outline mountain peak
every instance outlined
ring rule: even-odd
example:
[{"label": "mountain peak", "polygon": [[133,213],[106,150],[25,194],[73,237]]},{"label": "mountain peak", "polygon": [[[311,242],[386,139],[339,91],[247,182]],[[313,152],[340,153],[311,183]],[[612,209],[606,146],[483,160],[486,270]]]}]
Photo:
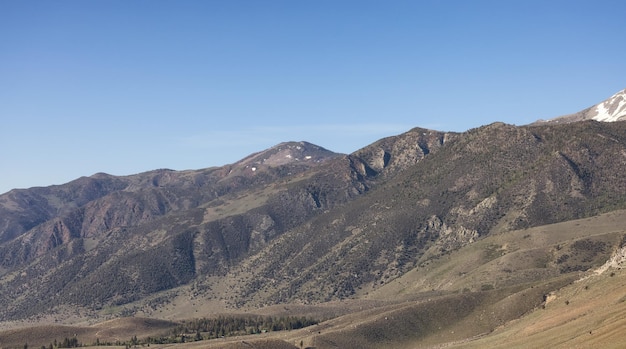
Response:
[{"label": "mountain peak", "polygon": [[621,120],[626,118],[626,89],[624,89],[603,102],[591,108],[590,112],[588,114],[591,119],[599,121],[608,122],[612,122]]},{"label": "mountain peak", "polygon": [[251,164],[261,164],[271,166],[277,166],[295,162],[320,162],[338,155],[338,154],[317,145],[303,141],[296,142],[291,141],[280,143],[263,151],[253,154],[239,161],[238,164],[246,165]]},{"label": "mountain peak", "polygon": [[613,122],[622,120],[626,120],[626,89],[623,89],[602,102],[576,113],[563,116],[548,120],[540,120],[534,123],[536,124],[557,123],[568,123],[589,120],[593,120],[603,122]]}]

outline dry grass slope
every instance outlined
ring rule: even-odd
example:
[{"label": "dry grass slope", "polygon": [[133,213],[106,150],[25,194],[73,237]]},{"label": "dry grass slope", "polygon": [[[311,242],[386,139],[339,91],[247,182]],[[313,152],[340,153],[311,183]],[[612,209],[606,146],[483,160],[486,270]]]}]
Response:
[{"label": "dry grass slope", "polygon": [[626,270],[613,270],[575,283],[553,293],[544,309],[538,309],[520,319],[509,323],[486,336],[472,341],[452,344],[449,348],[461,349],[488,348],[524,349],[549,347],[557,349],[576,348],[626,348],[626,335],[623,330],[626,326]]},{"label": "dry grass slope", "polygon": [[274,339],[253,339],[238,340],[227,343],[219,343],[215,342],[211,343],[191,343],[187,345],[180,345],[180,349],[198,349],[202,348],[229,349],[297,349],[298,347],[282,340]]},{"label": "dry grass slope", "polygon": [[176,323],[161,320],[144,318],[121,318],[100,323],[93,326],[62,326],[56,325],[38,326],[4,331],[0,332],[0,343],[2,348],[12,348],[23,347],[24,343],[31,347],[36,347],[47,346],[55,341],[62,342],[64,338],[71,338],[76,337],[81,344],[90,345],[98,340],[102,343],[110,342],[111,343],[127,341],[134,336],[141,338],[160,335],[166,333],[171,329],[175,327]]}]

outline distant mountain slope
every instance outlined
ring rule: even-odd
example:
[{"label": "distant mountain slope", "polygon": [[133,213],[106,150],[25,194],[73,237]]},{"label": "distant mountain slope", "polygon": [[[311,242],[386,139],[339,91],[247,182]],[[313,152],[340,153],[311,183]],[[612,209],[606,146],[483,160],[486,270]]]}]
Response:
[{"label": "distant mountain slope", "polygon": [[[195,279],[223,275],[245,258],[263,249],[271,241],[285,232],[303,224],[309,219],[350,201],[368,191],[376,182],[375,178],[385,167],[373,171],[366,162],[355,156],[342,156],[305,142],[284,143],[248,157],[232,165],[196,171],[159,170],[126,177],[115,177],[101,174],[81,180],[91,185],[76,187],[74,182],[53,188],[44,202],[64,202],[54,195],[71,191],[81,198],[89,187],[101,188],[111,181],[117,185],[81,201],[70,201],[59,209],[37,218],[32,225],[18,225],[23,211],[37,212],[38,202],[32,201],[17,205],[17,198],[40,195],[42,189],[12,191],[2,197],[4,211],[2,219],[18,227],[13,233],[15,237],[0,245],[0,264],[4,269],[4,276],[0,281],[6,293],[0,293],[0,302],[6,305],[5,317],[25,316],[68,303],[88,306],[92,309],[135,301],[154,293],[188,283]],[[416,162],[431,150],[425,146],[411,158]],[[13,290],[18,290],[23,296],[16,300],[12,298]]]},{"label": "distant mountain slope", "polygon": [[[113,299],[117,293],[134,293],[133,280],[126,280],[118,268],[126,263],[135,264],[155,253],[163,258],[163,269],[153,269],[157,274],[151,276],[142,272],[140,280],[149,279],[141,289],[147,292],[168,288],[188,281],[195,271],[187,268],[194,261],[190,250],[179,250],[189,246],[184,235],[191,225],[205,224],[229,215],[213,208],[222,205],[227,206],[224,200],[236,201],[241,192],[257,191],[279,181],[287,182],[302,173],[340,155],[305,142],[282,144],[255,155],[259,161],[248,159],[220,168],[192,171],[159,170],[126,177],[118,177],[102,174],[76,180],[65,185],[24,190],[14,190],[0,197],[0,220],[6,228],[0,234],[5,241],[0,247],[0,264],[6,272],[24,267],[32,271],[16,279],[6,275],[0,283],[29,288],[36,293],[46,290],[52,294],[70,286],[79,280],[95,279],[97,284],[111,277],[124,286],[124,281],[131,282],[115,292],[95,292],[93,300],[102,298]],[[278,148],[291,149],[289,154],[302,156],[277,165],[261,161],[276,155]],[[265,194],[251,204],[250,208],[261,205],[267,200],[271,190],[266,190]],[[270,236],[282,228],[271,224],[266,229]],[[145,293],[121,296],[122,300],[136,299]],[[172,262],[170,253],[179,253],[190,252]],[[139,269],[153,268],[147,260]],[[232,249],[224,259],[237,257]],[[90,276],[99,268],[107,269],[94,276]],[[32,290],[33,283],[41,286],[40,290]],[[11,303],[11,292],[4,294]],[[263,218],[258,224],[262,224],[271,218]],[[257,236],[261,241],[269,236]],[[179,275],[181,268],[188,273]],[[228,244],[228,237],[220,243]],[[165,283],[164,276],[172,276]]]},{"label": "distant mountain slope", "polygon": [[604,122],[612,122],[626,120],[626,89],[618,92],[606,100],[602,102],[577,113],[548,120],[541,120],[536,123],[567,123],[588,120],[592,120]]},{"label": "distant mountain slope", "polygon": [[[338,155],[320,147],[304,142],[282,144],[231,165],[195,171],[156,170],[136,175],[121,177],[102,174],[81,178],[64,185],[40,188],[13,190],[0,196],[0,220],[3,226],[0,232],[0,242],[7,242],[27,232],[31,235],[28,251],[22,259],[27,260],[42,254],[72,238],[81,237],[91,238],[115,228],[135,226],[149,222],[170,213],[188,210],[225,195],[263,185],[288,175],[299,173]],[[0,258],[0,264],[8,266],[20,261],[13,258]],[[282,159],[276,160],[276,153],[282,148],[287,149]],[[275,164],[287,166],[278,171]],[[42,238],[33,239],[32,235],[42,235]],[[32,241],[42,242],[32,245]]]}]

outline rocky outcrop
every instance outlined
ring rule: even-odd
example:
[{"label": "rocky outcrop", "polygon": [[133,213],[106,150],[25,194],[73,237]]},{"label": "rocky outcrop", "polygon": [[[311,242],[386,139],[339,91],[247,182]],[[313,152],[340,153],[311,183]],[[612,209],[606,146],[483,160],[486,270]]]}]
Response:
[{"label": "rocky outcrop", "polygon": [[355,152],[354,155],[363,160],[367,165],[371,169],[377,174],[386,173],[392,175],[416,164],[427,155],[438,150],[448,141],[454,138],[457,134],[441,132],[419,128],[415,128],[403,134],[397,136],[385,138],[374,143]]}]

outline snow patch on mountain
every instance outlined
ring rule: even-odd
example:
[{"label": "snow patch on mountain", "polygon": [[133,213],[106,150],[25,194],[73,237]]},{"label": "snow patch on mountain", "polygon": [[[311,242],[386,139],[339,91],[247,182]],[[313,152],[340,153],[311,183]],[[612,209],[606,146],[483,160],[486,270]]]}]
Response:
[{"label": "snow patch on mountain", "polygon": [[253,167],[252,172],[258,171],[265,166],[279,166],[297,162],[320,163],[340,155],[321,147],[304,141],[298,142],[284,142],[260,152],[252,154],[236,163],[235,165],[247,168]]},{"label": "snow patch on mountain", "polygon": [[555,118],[548,120],[538,120],[533,124],[560,123],[568,123],[589,120],[593,120],[603,122],[613,122],[622,120],[626,120],[626,88],[602,102],[576,113]]},{"label": "snow patch on mountain", "polygon": [[604,122],[612,122],[620,120],[621,117],[626,117],[626,89],[619,92],[600,104],[596,105],[594,109],[595,115],[594,114],[591,119]]}]

